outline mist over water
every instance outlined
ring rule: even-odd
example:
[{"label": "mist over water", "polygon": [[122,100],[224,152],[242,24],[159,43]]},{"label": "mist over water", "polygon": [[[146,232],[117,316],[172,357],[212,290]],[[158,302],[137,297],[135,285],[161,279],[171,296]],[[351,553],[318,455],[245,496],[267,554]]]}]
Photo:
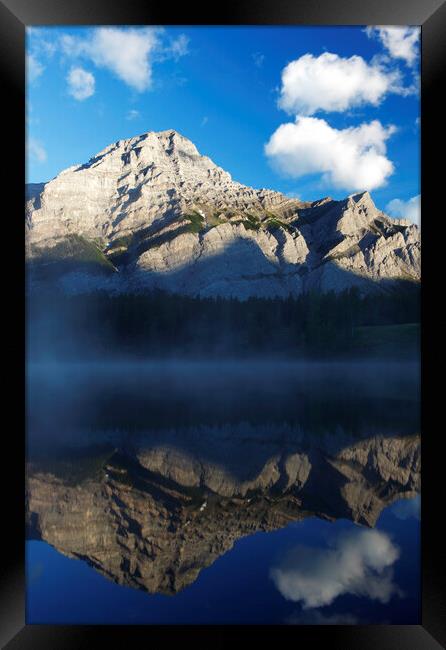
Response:
[{"label": "mist over water", "polygon": [[185,432],[202,427],[230,428],[247,426],[273,429],[279,435],[281,431],[337,433],[343,431],[354,435],[391,432],[403,435],[419,432],[419,367],[417,363],[347,363],[248,361],[229,361],[223,362],[181,361],[62,363],[29,363],[27,370],[27,404],[29,451],[38,451],[40,447],[78,444],[87,433],[94,436],[97,442],[108,434],[121,434],[127,438],[134,433],[178,430]]},{"label": "mist over water", "polygon": [[94,361],[135,362],[197,360],[225,362],[229,359],[259,361],[362,361],[417,360],[419,356],[419,292],[413,288],[397,293],[362,296],[354,289],[338,294],[303,294],[295,298],[279,299],[252,298],[248,300],[191,297],[163,292],[118,295],[101,292],[68,296],[54,286],[46,290],[30,292],[27,299],[27,357],[30,362],[87,362]]}]

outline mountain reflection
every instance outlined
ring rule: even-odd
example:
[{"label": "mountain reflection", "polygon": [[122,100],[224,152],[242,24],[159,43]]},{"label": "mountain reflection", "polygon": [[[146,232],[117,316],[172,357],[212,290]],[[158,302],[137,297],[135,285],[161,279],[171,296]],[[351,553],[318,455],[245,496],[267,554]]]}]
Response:
[{"label": "mountain reflection", "polygon": [[[199,449],[189,452],[169,444],[148,444],[141,435],[131,449],[99,447],[84,448],[49,459],[30,462],[28,473],[28,537],[46,541],[65,555],[83,560],[104,575],[119,583],[154,593],[174,594],[193,582],[201,571],[230,549],[236,540],[259,531],[271,531],[312,516],[330,520],[345,518],[373,528],[382,509],[398,499],[415,496],[420,486],[420,440],[418,436],[374,436],[355,441],[339,434],[316,437],[304,435],[270,438],[255,430],[246,438],[213,430],[201,433],[207,443],[224,450],[218,463],[207,459]],[[282,565],[275,571],[278,588],[293,600],[310,599],[306,594],[297,598],[296,591],[301,575],[291,561],[290,576]],[[358,551],[355,555],[363,561],[361,579],[367,579],[370,588],[378,588],[369,575],[367,559],[376,567],[376,559]],[[319,560],[330,563],[328,556],[307,564],[307,571],[314,571],[313,581],[317,582]],[[330,552],[336,565],[346,556],[344,546]],[[384,540],[365,536],[365,531],[360,543],[385,546]],[[381,578],[381,587],[392,593],[390,580]],[[291,575],[291,587],[283,587]],[[348,540],[350,551],[354,541]],[[351,578],[343,567],[343,575]]]},{"label": "mountain reflection", "polygon": [[[420,491],[420,451],[417,366],[366,365],[266,364],[155,364],[28,367],[28,408],[27,529],[29,538],[43,540],[67,556],[80,559],[116,583],[155,593],[175,594],[195,581],[201,571],[232,548],[236,540],[260,531],[273,531],[314,516],[332,522],[340,517],[373,529],[383,508],[397,500],[414,497]],[[294,599],[302,570],[288,559],[287,569],[282,565],[275,568],[277,585],[282,591],[292,575],[290,593]],[[369,558],[358,551],[365,577],[371,579]],[[343,558],[342,546],[331,550],[337,559]],[[362,536],[361,546],[373,537]]]}]

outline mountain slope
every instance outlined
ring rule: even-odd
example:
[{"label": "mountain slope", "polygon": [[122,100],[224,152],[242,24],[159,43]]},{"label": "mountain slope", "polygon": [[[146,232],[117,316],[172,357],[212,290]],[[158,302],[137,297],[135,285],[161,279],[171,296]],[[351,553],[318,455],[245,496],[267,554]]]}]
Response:
[{"label": "mountain slope", "polygon": [[235,296],[240,298],[297,295],[305,290],[338,291],[357,285],[365,291],[388,287],[401,280],[415,282],[420,280],[420,235],[417,226],[390,218],[377,209],[367,191],[338,202],[328,198],[312,203],[299,201],[270,190],[256,190],[233,181],[230,175],[198,152],[194,144],[173,130],[156,133],[152,132],[112,144],[83,165],[70,167],[48,183],[29,185],[26,205],[27,255],[32,271],[31,277],[56,276],[70,290],[82,291],[102,287],[120,291],[137,291],[158,287],[169,291],[205,296]]}]

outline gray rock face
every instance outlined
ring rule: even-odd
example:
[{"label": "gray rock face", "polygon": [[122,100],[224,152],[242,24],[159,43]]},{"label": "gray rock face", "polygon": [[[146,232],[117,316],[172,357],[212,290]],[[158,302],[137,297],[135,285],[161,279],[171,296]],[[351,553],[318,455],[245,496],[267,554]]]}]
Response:
[{"label": "gray rock face", "polygon": [[[71,167],[46,184],[29,185],[26,207],[26,251],[33,270],[56,267],[65,287],[72,291],[86,291],[100,287],[115,291],[138,291],[154,288],[200,296],[235,296],[240,298],[297,295],[306,289],[340,291],[355,285],[366,291],[401,280],[418,282],[420,278],[420,234],[417,226],[391,219],[376,208],[367,191],[338,202],[328,198],[312,203],[290,199],[275,191],[254,189],[233,181],[230,175],[198,152],[194,144],[174,131],[148,133],[112,144],[85,164]],[[59,264],[68,260],[73,263],[61,273]]]},{"label": "gray rock face", "polygon": [[328,435],[320,438],[302,437],[300,441],[266,440],[261,446],[257,437],[249,444],[225,437],[220,444],[229,445],[224,461],[212,462],[203,451],[192,453],[178,447],[149,444],[138,447],[131,454],[118,452],[105,459],[95,473],[74,481],[31,466],[28,473],[27,496],[28,535],[46,541],[66,555],[84,560],[98,571],[116,582],[151,592],[174,594],[193,582],[200,572],[233,546],[237,539],[256,532],[274,530],[310,516],[316,516],[329,520],[345,518],[366,526],[374,526],[383,508],[398,499],[414,497],[420,491],[420,439],[418,435],[407,437],[378,435],[359,440],[346,436]]}]

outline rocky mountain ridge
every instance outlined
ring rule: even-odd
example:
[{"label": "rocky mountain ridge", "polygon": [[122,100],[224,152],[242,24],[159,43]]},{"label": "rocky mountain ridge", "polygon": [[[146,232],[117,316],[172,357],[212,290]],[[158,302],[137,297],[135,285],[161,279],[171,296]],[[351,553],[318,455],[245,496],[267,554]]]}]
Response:
[{"label": "rocky mountain ridge", "polygon": [[113,291],[143,291],[155,288],[192,295],[247,298],[297,295],[307,290],[340,291],[356,285],[363,291],[389,288],[402,281],[417,284],[420,280],[420,232],[416,225],[392,219],[376,208],[369,193],[365,192],[337,201],[327,198],[314,202],[303,202],[270,190],[257,190],[233,181],[230,175],[197,150],[193,143],[173,130],[147,133],[111,144],[85,164],[68,168],[48,183],[28,185],[26,208],[26,250],[32,282],[54,275],[68,291],[88,291],[99,287]]}]

